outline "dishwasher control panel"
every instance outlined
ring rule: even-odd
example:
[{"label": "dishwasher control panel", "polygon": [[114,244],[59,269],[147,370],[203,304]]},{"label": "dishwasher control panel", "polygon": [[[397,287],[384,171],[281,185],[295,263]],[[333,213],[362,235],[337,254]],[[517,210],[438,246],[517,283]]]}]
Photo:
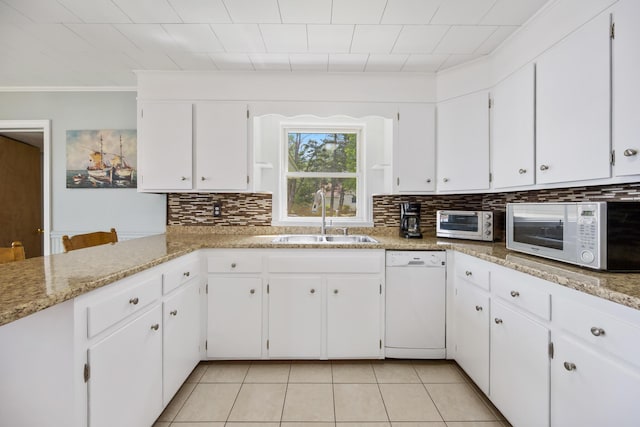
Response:
[{"label": "dishwasher control panel", "polygon": [[435,267],[441,267],[446,265],[446,251],[386,251],[386,266],[390,267],[399,266],[412,266]]}]

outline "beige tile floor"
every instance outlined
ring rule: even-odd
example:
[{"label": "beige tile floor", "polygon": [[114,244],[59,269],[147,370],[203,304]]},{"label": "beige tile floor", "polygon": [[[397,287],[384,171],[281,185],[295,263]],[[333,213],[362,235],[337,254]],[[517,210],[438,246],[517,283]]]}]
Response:
[{"label": "beige tile floor", "polygon": [[440,361],[402,361],[386,360],[380,361],[205,362],[199,364],[157,421],[154,427],[436,427],[511,427],[508,423],[454,362]]}]

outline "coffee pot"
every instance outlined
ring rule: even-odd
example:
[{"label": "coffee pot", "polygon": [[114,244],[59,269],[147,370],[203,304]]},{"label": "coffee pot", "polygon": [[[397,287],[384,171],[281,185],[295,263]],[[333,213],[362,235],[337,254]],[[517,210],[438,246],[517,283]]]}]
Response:
[{"label": "coffee pot", "polygon": [[400,204],[400,236],[407,238],[422,238],[422,234],[420,230],[420,203],[404,202]]}]

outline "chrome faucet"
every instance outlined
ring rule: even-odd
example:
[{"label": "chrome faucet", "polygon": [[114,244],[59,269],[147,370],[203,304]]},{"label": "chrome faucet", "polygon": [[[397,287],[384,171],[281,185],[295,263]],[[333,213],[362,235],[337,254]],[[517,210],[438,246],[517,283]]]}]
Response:
[{"label": "chrome faucet", "polygon": [[326,208],[324,188],[320,188],[315,194],[313,206],[312,210],[313,212],[317,211],[317,205],[319,201],[321,204],[321,235],[326,235]]}]

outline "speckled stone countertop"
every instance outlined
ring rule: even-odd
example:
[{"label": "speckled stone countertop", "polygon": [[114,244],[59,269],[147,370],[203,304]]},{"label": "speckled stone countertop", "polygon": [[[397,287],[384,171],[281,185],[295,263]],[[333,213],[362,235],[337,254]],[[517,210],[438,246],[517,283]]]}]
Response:
[{"label": "speckled stone countertop", "polygon": [[292,234],[309,233],[308,229],[283,229],[272,227],[225,227],[225,231],[234,234],[223,234],[215,227],[169,227],[166,234],[147,237],[75,251],[0,265],[0,326],[103,286],[199,249],[212,248],[342,248],[404,250],[443,250],[452,249],[565,286],[640,310],[640,274],[595,272],[561,263],[541,259],[506,250],[503,242],[497,243],[480,243],[431,237],[420,239],[405,239],[397,236],[397,229],[349,229],[354,234],[369,234],[375,237],[380,243],[352,244],[275,244],[271,242],[276,234],[287,233]]}]

